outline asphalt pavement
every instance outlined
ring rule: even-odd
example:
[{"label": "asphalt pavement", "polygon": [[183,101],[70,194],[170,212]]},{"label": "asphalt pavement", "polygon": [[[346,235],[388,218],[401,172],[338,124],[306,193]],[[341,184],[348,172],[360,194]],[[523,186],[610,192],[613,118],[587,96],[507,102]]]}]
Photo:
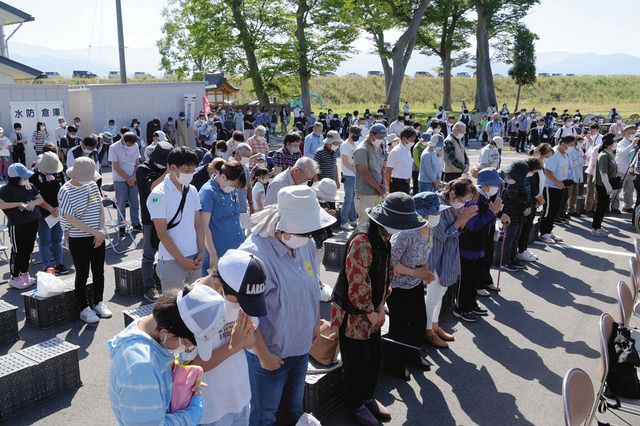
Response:
[{"label": "asphalt pavement", "polygon": [[[633,251],[634,232],[628,215],[605,218],[604,226],[612,232],[608,238],[590,236],[590,219],[584,216],[556,228],[553,233],[565,239],[565,244],[553,245],[534,244],[531,251],[541,258],[520,272],[502,272],[500,279],[501,292],[480,300],[489,311],[489,315],[472,324],[460,323],[447,311],[442,313],[440,324],[444,329],[455,331],[455,341],[445,350],[429,349],[429,358],[435,364],[430,372],[413,371],[409,383],[381,373],[376,397],[392,411],[392,424],[443,425],[563,424],[563,411],[561,389],[563,374],[571,367],[582,367],[596,381],[598,355],[598,317],[605,311],[617,318],[618,310],[615,287],[618,281],[628,279],[629,257]],[[12,346],[0,348],[0,354],[8,353],[57,336],[79,346],[82,387],[36,407],[11,420],[10,424],[93,425],[114,423],[107,393],[108,374],[110,366],[106,342],[124,327],[122,311],[146,303],[142,298],[114,295],[115,281],[112,266],[125,260],[141,258],[141,234],[135,234],[135,241],[122,240],[119,248],[129,247],[122,256],[107,248],[105,300],[114,313],[113,318],[101,321],[96,325],[86,325],[78,319],[42,332],[25,324],[21,293],[5,284],[0,285],[0,298],[19,307],[18,313],[20,340]],[[336,425],[350,424],[349,416],[342,408],[323,424]],[[607,414],[599,418],[619,424],[639,424],[639,419],[627,416],[622,421]],[[322,270],[322,282],[333,286],[338,271]],[[1,261],[0,272],[6,280],[9,275],[8,262]],[[503,165],[519,156],[505,151]],[[472,162],[477,158],[477,149],[469,149]],[[72,265],[70,257],[66,252],[66,264]],[[630,325],[639,325],[635,317]],[[39,266],[32,263],[32,273]],[[494,281],[498,272],[493,270]]]}]

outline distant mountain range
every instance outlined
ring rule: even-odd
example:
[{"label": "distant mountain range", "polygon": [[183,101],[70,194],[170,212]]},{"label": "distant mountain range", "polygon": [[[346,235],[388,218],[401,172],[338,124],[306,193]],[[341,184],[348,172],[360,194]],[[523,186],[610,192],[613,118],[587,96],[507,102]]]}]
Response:
[{"label": "distant mountain range", "polygon": [[[9,54],[12,59],[43,71],[55,71],[64,76],[71,76],[72,70],[87,70],[106,77],[109,71],[117,71],[119,67],[117,48],[112,46],[101,46],[81,49],[57,50],[14,42],[9,42]],[[571,53],[565,52],[538,52],[536,66],[538,72],[584,75],[640,75],[640,58],[632,55],[621,54]],[[145,48],[132,48],[126,50],[126,57],[128,74],[138,71],[160,76],[164,73],[159,70],[160,56],[156,46]],[[382,70],[379,58],[375,55],[367,52],[362,52],[344,61],[335,72],[339,75],[353,73],[366,74],[367,71]],[[414,53],[405,72],[411,76],[417,71],[427,71],[434,74],[433,68],[439,66],[441,61],[436,57]],[[492,64],[493,73],[506,75],[509,68],[507,64],[497,62]],[[453,72],[472,72],[468,67],[464,66],[453,70]]]}]

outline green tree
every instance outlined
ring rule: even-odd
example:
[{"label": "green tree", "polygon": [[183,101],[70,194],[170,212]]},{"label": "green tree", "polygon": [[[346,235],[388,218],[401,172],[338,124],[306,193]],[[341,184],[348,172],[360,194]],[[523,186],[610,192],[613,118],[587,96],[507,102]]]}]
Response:
[{"label": "green tree", "polygon": [[513,66],[509,69],[508,73],[518,85],[516,100],[514,111],[517,111],[519,106],[522,85],[533,84],[536,80],[536,59],[534,42],[538,39],[537,35],[529,30],[524,24],[518,24],[515,29],[512,53],[512,59],[508,62]]},{"label": "green tree", "polygon": [[295,18],[296,24],[292,50],[296,53],[296,63],[291,66],[292,72],[299,74],[300,87],[303,109],[308,114],[311,110],[311,104],[309,83],[312,76],[335,70],[338,65],[353,51],[351,44],[357,38],[359,30],[355,26],[349,16],[349,3],[344,0],[296,0]]},{"label": "green tree", "polygon": [[513,23],[521,20],[533,5],[539,2],[539,0],[473,0],[477,15],[476,34],[476,56],[475,60],[476,78],[476,89],[475,110],[484,111],[492,104],[497,106],[490,55],[489,40],[504,32],[513,30]]},{"label": "green tree", "polygon": [[165,22],[162,28],[163,36],[158,45],[162,57],[161,68],[168,72],[175,73],[180,78],[213,70],[220,70],[233,75],[241,75],[251,80],[254,91],[261,105],[265,106],[269,105],[269,93],[278,93],[278,80],[286,68],[287,58],[291,56],[287,36],[292,31],[293,23],[285,0],[277,0],[270,2],[259,0],[170,0],[169,4],[163,11]]},{"label": "green tree", "polygon": [[463,65],[469,61],[471,55],[463,50],[471,46],[467,40],[468,36],[472,34],[474,23],[467,15],[472,6],[471,0],[436,0],[424,18],[423,23],[417,35],[417,47],[421,48],[421,52],[427,55],[437,55],[441,61],[441,70],[443,77],[443,96],[442,105],[445,110],[452,110],[451,101],[451,74],[452,68]]},{"label": "green tree", "polygon": [[[397,116],[399,111],[400,92],[406,68],[416,44],[416,36],[430,0],[412,0],[408,1],[394,0],[373,0],[369,2],[355,2],[353,14],[361,19],[359,24],[373,39],[375,49],[381,60],[385,79],[386,103],[389,107],[387,113],[389,117]],[[385,40],[385,31],[394,30],[401,30],[400,36],[393,44]]]}]

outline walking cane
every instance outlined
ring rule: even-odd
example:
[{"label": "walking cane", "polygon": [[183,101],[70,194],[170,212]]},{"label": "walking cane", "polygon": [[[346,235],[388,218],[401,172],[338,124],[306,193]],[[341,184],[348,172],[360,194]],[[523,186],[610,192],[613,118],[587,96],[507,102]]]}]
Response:
[{"label": "walking cane", "polygon": [[500,236],[502,239],[502,243],[501,245],[499,267],[497,279],[496,290],[498,293],[500,290],[500,279],[503,262],[504,252],[505,247],[506,229],[508,226],[507,224],[500,232]]},{"label": "walking cane", "polygon": [[610,210],[613,210],[613,207],[614,201],[618,199],[619,194],[623,188],[624,186],[624,182],[629,172],[629,168],[630,168],[637,155],[638,151],[637,146],[634,152],[634,154],[630,163],[630,165],[627,169],[623,177],[622,182],[622,186],[616,191],[614,196],[612,196],[610,208]]}]

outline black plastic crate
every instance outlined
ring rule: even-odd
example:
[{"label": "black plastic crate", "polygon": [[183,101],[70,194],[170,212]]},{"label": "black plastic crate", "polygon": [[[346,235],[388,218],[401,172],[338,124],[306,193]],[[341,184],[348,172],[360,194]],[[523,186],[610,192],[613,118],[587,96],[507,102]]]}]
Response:
[{"label": "black plastic crate", "polygon": [[34,390],[38,385],[33,377],[33,369],[37,363],[30,359],[25,357],[19,353],[13,353],[0,357],[0,421],[4,421],[14,415],[21,413],[26,409],[28,409],[37,402],[34,398]]},{"label": "black plastic crate", "polygon": [[[46,298],[38,296],[36,290],[33,290],[22,293],[25,312],[25,323],[44,330],[64,322],[80,318],[74,289],[70,289],[60,294]],[[93,290],[93,284],[89,282],[87,285],[87,294],[91,294]],[[65,281],[68,286],[72,286],[73,279]]]},{"label": "black plastic crate", "polygon": [[80,374],[78,352],[79,347],[63,340],[57,337],[21,350],[19,353],[23,356],[33,361],[38,365],[34,367],[33,381],[37,383],[32,392],[36,401],[44,401],[54,397],[68,390],[76,389],[82,385]]},{"label": "black plastic crate", "polygon": [[347,240],[338,240],[331,238],[324,242],[325,254],[324,252],[323,265],[326,267],[341,267],[345,257],[347,246]]},{"label": "black plastic crate", "polygon": [[125,328],[132,322],[142,317],[152,314],[154,304],[148,304],[132,309],[123,311]]},{"label": "black plastic crate", "polygon": [[322,421],[326,420],[328,416],[343,405],[343,389],[342,366],[327,373],[315,374],[307,374],[305,382],[305,386],[303,406],[305,412],[313,414],[316,418]]},{"label": "black plastic crate", "polygon": [[144,289],[141,267],[141,259],[137,259],[124,262],[114,266],[115,282],[116,283],[115,290],[116,293],[128,296],[137,296],[143,293]]},{"label": "black plastic crate", "polygon": [[18,335],[17,312],[17,307],[2,300],[0,300],[0,345],[11,344],[17,341],[19,337]]}]

